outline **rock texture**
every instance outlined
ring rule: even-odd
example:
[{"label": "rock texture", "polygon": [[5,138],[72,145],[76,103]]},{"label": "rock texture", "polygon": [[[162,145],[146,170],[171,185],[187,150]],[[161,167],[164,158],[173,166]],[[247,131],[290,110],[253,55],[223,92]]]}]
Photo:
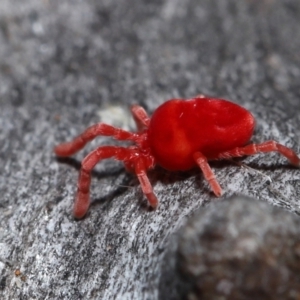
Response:
[{"label": "rock texture", "polygon": [[[169,299],[230,299],[234,300],[243,299],[300,299],[300,281],[299,277],[300,267],[300,219],[291,213],[254,199],[241,197],[235,197],[200,210],[191,218],[180,232],[175,245],[166,256],[166,272],[162,277],[161,288],[162,295],[166,295],[169,289]],[[169,268],[173,264],[173,271]]]},{"label": "rock texture", "polygon": [[[52,151],[54,145],[75,136],[91,124],[104,121],[130,128],[128,105],[135,103],[143,105],[149,113],[166,100],[175,97],[190,97],[201,93],[230,99],[251,110],[258,121],[253,142],[274,139],[293,148],[299,153],[300,119],[299,115],[300,39],[299,23],[300,5],[298,0],[248,1],[223,0],[152,1],[36,0],[2,0],[0,4],[0,291],[1,299],[156,299],[160,296],[161,263],[171,235],[176,232],[193,211],[217,200],[211,193],[199,170],[183,173],[170,173],[159,168],[149,174],[161,206],[155,211],[149,211],[136,179],[117,162],[107,161],[98,165],[93,174],[92,198],[93,204],[88,215],[84,220],[76,222],[71,215],[72,205],[81,158],[96,146],[116,143],[108,138],[99,138],[71,159],[57,160]],[[240,166],[233,162],[211,163],[224,192],[224,198],[237,193],[257,198],[295,213],[299,212],[300,172],[276,154],[256,156],[240,160],[245,165]]]}]

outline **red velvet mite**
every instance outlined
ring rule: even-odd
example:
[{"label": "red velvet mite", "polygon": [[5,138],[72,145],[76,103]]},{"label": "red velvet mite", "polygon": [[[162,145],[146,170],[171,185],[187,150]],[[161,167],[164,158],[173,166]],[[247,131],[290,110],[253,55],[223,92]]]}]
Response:
[{"label": "red velvet mite", "polygon": [[57,156],[68,156],[72,155],[81,149],[90,141],[99,136],[111,136],[117,140],[131,141],[135,144],[129,147],[111,146],[102,146],[89,153],[83,160],[78,182],[78,189],[74,205],[74,216],[81,219],[86,213],[90,204],[89,192],[91,180],[91,171],[99,161],[109,158],[123,161],[127,170],[136,173],[142,189],[150,205],[155,208],[158,202],[146,173],[157,164],[166,169],[174,171],[187,170],[197,166],[201,169],[212,190],[217,197],[221,196],[222,190],[209,165],[207,160],[217,160],[256,154],[256,153],[276,151],[283,155],[295,166],[300,166],[300,160],[294,151],[274,141],[269,141],[258,144],[247,144],[252,136],[256,121],[250,112],[238,105],[226,100],[201,96],[190,99],[171,99],[159,106],[150,119],[142,107],[134,105],[130,108],[138,130],[134,133],[102,123],[92,125],[72,141],[56,146],[54,150]]}]

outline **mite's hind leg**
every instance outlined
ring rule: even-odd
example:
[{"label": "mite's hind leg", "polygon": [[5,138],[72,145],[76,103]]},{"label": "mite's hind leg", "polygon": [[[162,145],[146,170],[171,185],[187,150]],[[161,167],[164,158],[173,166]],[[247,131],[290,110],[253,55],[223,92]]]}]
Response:
[{"label": "mite's hind leg", "polygon": [[206,157],[200,152],[195,152],[197,153],[194,153],[193,157],[195,161],[202,171],[205,178],[208,182],[211,187],[212,190],[217,197],[220,197],[222,194],[222,189],[219,184],[214,174],[209,165]]},{"label": "mite's hind leg", "polygon": [[241,147],[237,147],[231,150],[220,153],[216,158],[217,159],[223,159],[236,157],[247,156],[253,155],[259,153],[276,151],[287,158],[290,162],[292,164],[295,166],[299,167],[300,165],[300,160],[296,153],[291,149],[276,142],[271,140],[272,141],[268,141],[258,144],[252,144]]}]

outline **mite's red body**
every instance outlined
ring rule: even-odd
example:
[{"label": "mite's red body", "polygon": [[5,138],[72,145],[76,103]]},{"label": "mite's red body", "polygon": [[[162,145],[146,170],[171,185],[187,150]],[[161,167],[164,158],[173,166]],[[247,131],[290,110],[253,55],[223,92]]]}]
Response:
[{"label": "mite's red body", "polygon": [[243,108],[231,102],[225,100],[209,98],[193,98],[195,99],[185,100],[176,99],[168,101],[161,105],[152,115],[149,127],[149,141],[152,152],[158,164],[169,170],[188,170],[197,165],[192,155],[199,150],[207,159],[217,159],[219,154],[223,152],[246,144],[250,139],[253,133],[255,122],[252,114]]},{"label": "mite's red body", "polygon": [[255,154],[259,152],[277,151],[288,159],[294,165],[299,166],[300,160],[294,151],[274,141],[269,141],[259,144],[247,144],[252,136],[255,124],[252,114],[238,105],[226,100],[200,96],[189,100],[177,99],[170,100],[159,106],[150,119],[143,108],[136,105],[132,106],[131,110],[138,129],[135,134],[103,123],[93,125],[72,141],[58,145],[54,150],[58,156],[69,156],[80,150],[91,140],[100,135],[111,136],[118,140],[129,140],[135,144],[127,148],[116,146],[102,146],[93,151],[84,158],[78,181],[78,189],[74,207],[74,214],[77,219],[85,215],[90,204],[89,191],[92,170],[99,161],[110,157],[123,161],[127,170],[135,172],[140,182],[143,191],[152,207],[157,207],[158,201],[147,176],[147,170],[153,168],[157,163],[167,170],[187,170],[197,166],[201,169],[216,196],[221,196],[222,190],[209,165],[207,160],[216,160]]}]

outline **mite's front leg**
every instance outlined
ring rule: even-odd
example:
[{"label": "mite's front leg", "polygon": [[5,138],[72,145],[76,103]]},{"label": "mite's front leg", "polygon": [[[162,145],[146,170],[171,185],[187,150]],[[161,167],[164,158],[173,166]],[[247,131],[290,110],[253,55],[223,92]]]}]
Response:
[{"label": "mite's front leg", "polygon": [[74,207],[73,211],[74,217],[79,219],[83,217],[86,213],[90,205],[90,195],[91,173],[92,170],[99,161],[115,156],[117,159],[121,160],[127,156],[128,151],[126,148],[111,146],[102,146],[93,151],[84,158],[82,162],[82,166],[80,171],[77,188],[77,193],[75,197]]},{"label": "mite's front leg", "polygon": [[137,161],[135,165],[135,172],[137,176],[141,186],[143,192],[145,196],[146,196],[151,207],[156,208],[158,204],[158,200],[156,196],[153,192],[153,189],[146,172],[147,171],[144,164],[142,160],[141,159]]}]

